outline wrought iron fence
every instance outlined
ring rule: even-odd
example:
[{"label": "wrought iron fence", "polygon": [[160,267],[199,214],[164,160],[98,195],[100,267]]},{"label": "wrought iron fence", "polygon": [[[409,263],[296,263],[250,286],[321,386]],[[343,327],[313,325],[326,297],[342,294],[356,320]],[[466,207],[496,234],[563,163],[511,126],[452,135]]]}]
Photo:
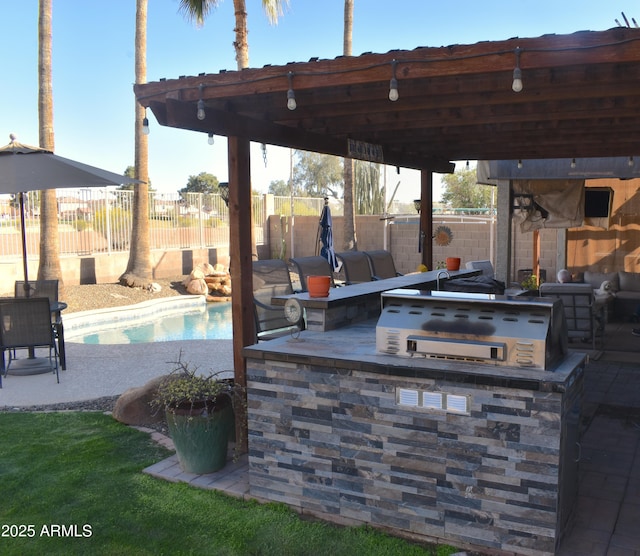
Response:
[{"label": "wrought iron fence", "polygon": [[[133,215],[133,192],[109,187],[58,190],[58,226],[61,255],[84,255],[127,251],[129,247]],[[229,218],[227,206],[218,194],[187,193],[183,195],[149,192],[150,249],[175,249],[218,247],[229,244]],[[18,202],[6,196],[0,202],[0,259],[22,256]],[[273,196],[273,213],[285,216],[294,215],[299,216],[320,215],[325,201],[321,198],[293,198],[286,196]],[[25,198],[27,252],[32,256],[39,254],[40,232],[40,192],[29,192]],[[252,214],[256,244],[263,245],[264,227],[267,218],[267,204],[263,195],[253,195],[252,200]],[[389,209],[389,214],[415,214],[414,204],[394,201]],[[343,200],[331,200],[332,213],[337,217],[343,214]],[[448,212],[459,215],[479,214],[466,208]]]},{"label": "wrought iron fence", "polygon": [[[58,190],[58,227],[61,255],[83,255],[128,250],[133,218],[133,192],[109,188],[75,190]],[[220,195],[191,193],[184,195],[149,192],[150,248],[155,249],[216,246],[228,243],[228,210]],[[20,222],[19,210],[15,199],[5,199],[0,206],[0,257],[9,257],[21,255]],[[30,192],[25,197],[26,232],[27,250],[31,255],[39,253],[40,231],[39,196],[37,192]],[[254,200],[255,222],[264,221],[260,197]]]}]

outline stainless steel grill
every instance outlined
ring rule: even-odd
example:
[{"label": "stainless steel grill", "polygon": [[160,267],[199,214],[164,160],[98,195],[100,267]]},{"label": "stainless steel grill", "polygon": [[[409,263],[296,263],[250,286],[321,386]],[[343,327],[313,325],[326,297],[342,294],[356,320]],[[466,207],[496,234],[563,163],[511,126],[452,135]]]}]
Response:
[{"label": "stainless steel grill", "polygon": [[399,289],[382,293],[382,311],[376,327],[376,348],[378,352],[407,357],[419,357],[467,361],[488,364],[551,370],[567,353],[566,325],[561,303],[553,299],[503,296],[490,294],[473,294],[458,292],[422,292],[417,290]]}]

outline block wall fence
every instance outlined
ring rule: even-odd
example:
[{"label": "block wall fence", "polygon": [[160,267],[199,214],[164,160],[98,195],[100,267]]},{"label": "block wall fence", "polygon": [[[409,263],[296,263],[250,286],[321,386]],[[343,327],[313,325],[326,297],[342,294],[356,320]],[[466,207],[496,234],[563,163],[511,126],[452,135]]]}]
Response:
[{"label": "block wall fence", "polygon": [[[388,221],[382,220],[377,216],[356,216],[356,228],[358,251],[387,248],[392,254],[398,271],[403,273],[414,272],[422,259],[418,250],[419,234],[419,217],[403,217]],[[496,222],[489,218],[469,217],[434,216],[434,229],[440,225],[449,226],[454,238],[448,247],[434,245],[433,265],[449,256],[461,257],[463,267],[467,261],[489,259],[495,263]],[[293,222],[293,235],[291,231],[291,219],[287,217],[271,216],[269,220],[269,233],[265,237],[266,244],[259,258],[283,258],[287,260],[292,256],[311,256],[319,253],[319,218],[315,216],[296,216]],[[534,247],[532,233],[521,233],[518,227],[513,227],[511,280],[516,280],[518,269],[531,269],[533,265]],[[540,231],[540,268],[546,271],[548,281],[555,281],[558,244],[558,230],[547,229]],[[336,252],[344,251],[343,217],[336,215],[333,219],[333,239]]]}]

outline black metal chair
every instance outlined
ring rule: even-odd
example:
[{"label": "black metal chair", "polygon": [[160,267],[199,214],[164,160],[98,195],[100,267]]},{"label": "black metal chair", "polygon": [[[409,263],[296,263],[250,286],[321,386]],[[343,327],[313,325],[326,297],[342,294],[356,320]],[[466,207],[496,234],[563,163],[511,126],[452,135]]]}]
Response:
[{"label": "black metal chair", "polygon": [[403,275],[401,273],[397,272],[393,258],[390,252],[386,250],[374,250],[365,252],[369,262],[371,270],[371,274],[377,279],[386,279]]},{"label": "black metal chair", "polygon": [[304,327],[303,323],[292,325],[286,318],[284,311],[284,306],[275,306],[271,304],[272,297],[282,295],[294,294],[288,267],[285,261],[278,259],[253,261],[253,290],[256,337],[257,341],[273,339],[300,330]]},{"label": "black metal chair", "polygon": [[343,264],[342,268],[345,275],[345,281],[347,285],[373,281],[376,279],[372,274],[369,260],[365,253],[360,251],[348,251],[336,254],[339,261]]},{"label": "black metal chair", "polygon": [[291,258],[290,260],[293,264],[298,274],[301,286],[301,289],[304,293],[308,291],[306,276],[329,276],[331,279],[331,287],[335,287],[335,283],[332,270],[328,260],[323,257],[318,255],[318,256],[299,257]]},{"label": "black metal chair", "polygon": [[590,284],[578,283],[544,283],[539,286],[540,296],[556,298],[562,301],[567,326],[568,340],[578,339],[584,341],[590,341],[594,350],[596,349],[596,339],[599,333],[603,334],[604,328],[603,307],[596,306],[593,290]]},{"label": "black metal chair", "polygon": [[35,297],[47,297],[50,303],[51,319],[58,345],[58,351],[60,359],[60,365],[63,370],[66,370],[66,355],[64,335],[64,328],[61,313],[62,306],[59,301],[59,280],[38,280],[34,282],[16,281],[14,288],[14,294],[16,298]]},{"label": "black metal chair", "polygon": [[38,348],[49,348],[49,364],[52,370],[56,375],[57,382],[59,382],[59,357],[54,329],[51,324],[51,315],[49,299],[45,297],[3,299],[0,303],[0,349],[2,353],[2,362],[4,368],[5,352],[8,352],[8,361],[4,370],[5,378],[9,371],[12,363],[16,358],[16,351],[22,349],[34,350]]}]

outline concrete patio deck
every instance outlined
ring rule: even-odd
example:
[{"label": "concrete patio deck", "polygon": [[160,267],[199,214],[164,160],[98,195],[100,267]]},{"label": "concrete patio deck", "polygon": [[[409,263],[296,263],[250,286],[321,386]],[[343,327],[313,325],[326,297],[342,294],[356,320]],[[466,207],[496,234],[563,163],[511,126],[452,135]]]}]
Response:
[{"label": "concrete patio deck", "polygon": [[[564,539],[558,552],[559,556],[640,556],[640,411],[640,353],[631,351],[607,351],[605,341],[605,350],[596,354],[598,361],[591,360],[586,371],[579,491],[579,496],[572,527]],[[4,389],[0,389],[0,407],[16,407],[84,400],[120,394],[129,387],[140,386],[152,377],[168,372],[182,349],[184,358],[204,370],[226,370],[233,369],[231,340],[211,340],[132,345],[102,346],[69,343],[67,347],[68,370],[61,372],[59,385],[52,374],[28,376],[10,376],[3,380]],[[197,487],[219,490],[236,497],[249,498],[247,457],[230,463],[218,473],[199,476],[181,472],[175,455],[146,469],[149,474],[172,481],[183,481]],[[616,326],[615,333],[627,337],[633,350],[639,342],[631,333],[631,324]]]}]

